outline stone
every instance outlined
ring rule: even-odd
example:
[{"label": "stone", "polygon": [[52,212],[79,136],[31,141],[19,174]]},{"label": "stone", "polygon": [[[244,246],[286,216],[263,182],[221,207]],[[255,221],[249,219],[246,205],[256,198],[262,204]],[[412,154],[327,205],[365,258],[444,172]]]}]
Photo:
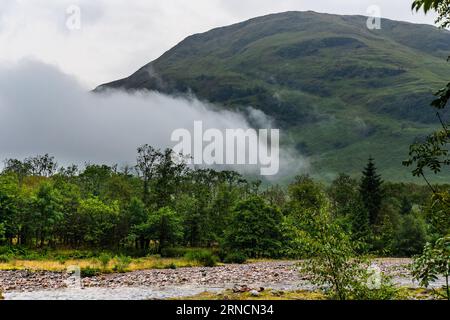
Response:
[{"label": "stone", "polygon": [[259,292],[255,290],[252,290],[249,292],[251,296],[256,297],[260,296],[260,293]]}]

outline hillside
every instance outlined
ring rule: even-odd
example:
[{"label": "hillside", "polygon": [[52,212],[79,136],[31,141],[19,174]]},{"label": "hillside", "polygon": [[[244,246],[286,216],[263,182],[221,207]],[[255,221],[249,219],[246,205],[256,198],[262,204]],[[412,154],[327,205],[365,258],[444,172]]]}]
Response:
[{"label": "hillside", "polygon": [[[369,30],[366,26],[366,18],[362,16],[343,16],[305,12],[286,12],[257,18],[189,37],[157,59],[127,78],[100,86],[97,91],[107,88],[118,88],[130,90],[149,89],[171,94],[178,94],[190,91],[201,98],[232,109],[241,109],[250,106],[261,110],[274,118],[282,130],[284,143],[294,144],[297,150],[311,159],[313,175],[329,180],[338,172],[359,173],[370,155],[376,158],[379,167],[387,180],[416,181],[400,163],[407,157],[409,144],[431,132],[436,122],[433,111],[429,107],[433,92],[442,87],[450,78],[450,66],[445,59],[450,53],[450,33],[427,25],[419,25],[382,19],[382,30]],[[440,181],[450,179],[450,173]]]}]

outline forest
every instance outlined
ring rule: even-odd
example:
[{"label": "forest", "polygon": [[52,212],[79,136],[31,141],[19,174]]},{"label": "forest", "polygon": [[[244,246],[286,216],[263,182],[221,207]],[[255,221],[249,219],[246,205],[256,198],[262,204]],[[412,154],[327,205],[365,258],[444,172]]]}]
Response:
[{"label": "forest", "polygon": [[[101,249],[145,255],[152,253],[164,254],[175,248],[214,248],[223,259],[228,255],[239,255],[249,258],[302,258],[308,255],[307,249],[301,244],[302,232],[310,232],[311,222],[319,211],[327,212],[331,222],[360,244],[359,251],[366,254],[408,257],[420,253],[427,242],[436,240],[450,232],[450,218],[443,209],[433,203],[431,190],[427,186],[384,182],[377,172],[374,160],[370,159],[358,180],[342,173],[328,187],[306,175],[296,177],[289,186],[263,186],[260,181],[251,181],[236,172],[189,168],[185,163],[178,160],[170,149],[163,151],[144,145],[138,149],[136,166],[120,168],[114,166],[87,164],[82,170],[74,166],[59,168],[54,158],[48,155],[32,157],[23,160],[11,159],[5,161],[5,166],[0,176],[0,239],[3,246],[24,246],[38,249],[63,247]],[[435,186],[445,191],[449,186]]]}]

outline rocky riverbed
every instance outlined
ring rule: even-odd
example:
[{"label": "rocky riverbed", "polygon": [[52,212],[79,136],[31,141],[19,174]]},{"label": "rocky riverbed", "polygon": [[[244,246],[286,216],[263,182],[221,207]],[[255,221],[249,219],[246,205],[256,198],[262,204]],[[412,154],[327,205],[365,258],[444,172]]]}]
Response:
[{"label": "rocky riverbed", "polygon": [[[0,288],[4,293],[5,299],[160,299],[194,295],[206,291],[216,292],[235,287],[266,288],[289,290],[310,290],[314,289],[306,277],[299,272],[295,262],[286,262],[278,261],[239,265],[228,265],[211,268],[202,267],[159,270],[147,270],[118,274],[107,274],[78,280],[67,273],[19,271],[0,271]],[[396,283],[403,286],[416,287],[417,283],[413,282],[407,267],[411,261],[407,259],[380,259],[375,262],[381,270],[392,277]]]}]

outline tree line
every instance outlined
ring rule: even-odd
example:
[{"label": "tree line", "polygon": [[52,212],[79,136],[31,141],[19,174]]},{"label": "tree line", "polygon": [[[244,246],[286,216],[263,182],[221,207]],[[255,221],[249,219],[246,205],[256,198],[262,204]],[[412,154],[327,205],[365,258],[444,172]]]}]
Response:
[{"label": "tree line", "polygon": [[238,253],[246,257],[301,257],[306,251],[301,241],[302,233],[311,231],[310,222],[319,211],[327,211],[334,222],[356,243],[360,244],[361,253],[408,256],[421,252],[426,242],[447,234],[450,224],[448,215],[441,213],[431,202],[431,193],[426,187],[410,184],[384,183],[378,174],[374,160],[370,159],[359,181],[341,173],[328,187],[307,176],[299,176],[287,187],[275,185],[265,186],[259,181],[252,181],[233,171],[219,171],[189,167],[169,149],[161,151],[145,144],[138,148],[136,165],[124,167],[90,164],[81,169],[76,166],[58,167],[54,157],[47,155],[23,159],[7,159],[0,177],[0,243],[4,245],[43,248],[70,247],[136,251],[142,254],[160,253],[175,247],[198,247],[213,248],[230,253]]}]

